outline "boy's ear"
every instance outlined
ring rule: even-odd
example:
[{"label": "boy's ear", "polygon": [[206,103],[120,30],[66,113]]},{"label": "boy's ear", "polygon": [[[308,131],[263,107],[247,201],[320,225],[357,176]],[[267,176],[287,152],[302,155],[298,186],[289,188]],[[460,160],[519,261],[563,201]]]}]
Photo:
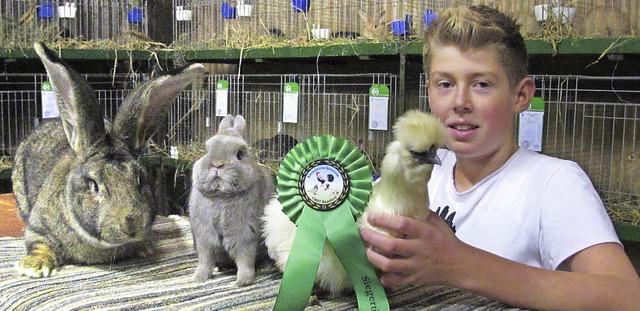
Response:
[{"label": "boy's ear", "polygon": [[516,87],[515,94],[516,98],[516,102],[514,107],[517,114],[525,110],[529,107],[531,101],[534,96],[536,89],[534,79],[528,76],[523,78]]}]

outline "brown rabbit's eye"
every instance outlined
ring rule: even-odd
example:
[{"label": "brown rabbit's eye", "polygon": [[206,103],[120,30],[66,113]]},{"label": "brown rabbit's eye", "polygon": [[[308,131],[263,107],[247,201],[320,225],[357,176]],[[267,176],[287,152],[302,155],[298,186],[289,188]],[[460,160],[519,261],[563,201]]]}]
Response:
[{"label": "brown rabbit's eye", "polygon": [[90,190],[95,193],[99,193],[99,189],[98,185],[96,181],[92,179],[88,179],[88,185]]}]

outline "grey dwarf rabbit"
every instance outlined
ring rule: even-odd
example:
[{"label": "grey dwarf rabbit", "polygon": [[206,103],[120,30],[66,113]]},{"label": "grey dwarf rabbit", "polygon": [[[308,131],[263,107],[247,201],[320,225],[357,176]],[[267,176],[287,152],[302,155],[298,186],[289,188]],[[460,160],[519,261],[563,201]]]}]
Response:
[{"label": "grey dwarf rabbit", "polygon": [[194,274],[194,280],[201,282],[207,280],[216,268],[235,265],[237,269],[236,285],[245,286],[254,282],[256,263],[268,259],[261,235],[261,219],[266,205],[275,195],[275,187],[270,172],[264,167],[259,165],[249,149],[248,145],[244,139],[245,119],[239,115],[235,117],[227,116],[221,121],[218,132],[206,142],[207,153],[194,163],[192,177],[192,184],[189,202],[189,214],[198,260],[198,264]]},{"label": "grey dwarf rabbit", "polygon": [[104,120],[104,107],[99,103],[93,90],[86,80],[62,61],[42,43],[35,43],[35,50],[43,62],[56,95],[61,121],[49,122],[39,128],[21,144],[16,154],[12,180],[20,214],[26,223],[25,238],[27,253],[17,264],[18,273],[36,278],[52,275],[60,265],[75,263],[80,264],[109,263],[146,252],[149,246],[151,225],[155,216],[153,195],[149,179],[137,158],[158,126],[162,124],[177,95],[195,79],[204,75],[204,67],[197,63],[144,83],[124,100],[112,124]]}]

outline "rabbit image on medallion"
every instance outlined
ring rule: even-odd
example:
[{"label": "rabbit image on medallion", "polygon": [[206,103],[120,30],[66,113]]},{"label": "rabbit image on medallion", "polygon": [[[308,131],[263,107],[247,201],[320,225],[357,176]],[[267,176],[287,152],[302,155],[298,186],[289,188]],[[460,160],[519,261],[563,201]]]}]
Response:
[{"label": "rabbit image on medallion", "polygon": [[45,68],[56,95],[61,121],[47,122],[27,138],[17,150],[12,178],[14,192],[20,214],[26,223],[25,238],[27,253],[17,264],[18,273],[34,278],[47,277],[54,274],[64,264],[88,264],[109,263],[143,254],[151,249],[150,231],[155,214],[155,201],[152,185],[137,157],[144,151],[147,141],[164,120],[178,93],[204,74],[204,66],[193,64],[144,83],[125,98],[112,123],[104,120],[104,108],[97,99],[94,91],[85,79],[67,65],[42,43],[36,43],[34,47]]},{"label": "rabbit image on medallion", "polygon": [[269,259],[261,236],[260,221],[266,204],[275,197],[275,187],[269,170],[258,164],[244,138],[245,120],[241,115],[235,116],[228,115],[220,122],[218,133],[206,141],[207,153],[195,162],[192,171],[192,183],[189,201],[189,216],[194,239],[194,243],[198,258],[198,264],[194,274],[194,280],[201,282],[207,280],[216,269],[236,265],[237,269],[236,285],[243,286],[252,284],[255,278],[255,266]]}]

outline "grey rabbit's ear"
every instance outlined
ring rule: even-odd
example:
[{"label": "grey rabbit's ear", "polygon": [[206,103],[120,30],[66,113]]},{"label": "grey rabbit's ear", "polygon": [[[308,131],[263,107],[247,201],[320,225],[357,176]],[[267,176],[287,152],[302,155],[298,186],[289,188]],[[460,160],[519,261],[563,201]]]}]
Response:
[{"label": "grey rabbit's ear", "polygon": [[230,115],[226,115],[221,122],[219,126],[218,133],[225,135],[230,135],[228,134],[234,135],[238,135],[242,137],[244,136],[245,124],[245,119],[240,115],[234,116]]},{"label": "grey rabbit's ear", "polygon": [[71,147],[80,158],[92,153],[90,148],[105,137],[104,110],[97,100],[94,90],[83,77],[65,63],[50,49],[40,42],[36,42],[33,47],[44,65],[56,96],[59,113],[67,139]]},{"label": "grey rabbit's ear", "polygon": [[206,71],[202,64],[191,64],[152,79],[144,83],[134,90],[122,103],[114,120],[113,131],[113,136],[127,144],[130,150],[136,151],[144,148],[147,142],[156,131],[165,121],[171,106],[175,101],[179,93],[196,80],[202,78]]},{"label": "grey rabbit's ear", "polygon": [[237,115],[234,120],[233,128],[242,136],[244,137],[244,134],[246,122],[244,118],[240,115]]},{"label": "grey rabbit's ear", "polygon": [[228,129],[233,127],[234,121],[234,116],[230,115],[228,115],[224,117],[219,126],[218,131],[218,132],[222,132],[227,130]]}]

